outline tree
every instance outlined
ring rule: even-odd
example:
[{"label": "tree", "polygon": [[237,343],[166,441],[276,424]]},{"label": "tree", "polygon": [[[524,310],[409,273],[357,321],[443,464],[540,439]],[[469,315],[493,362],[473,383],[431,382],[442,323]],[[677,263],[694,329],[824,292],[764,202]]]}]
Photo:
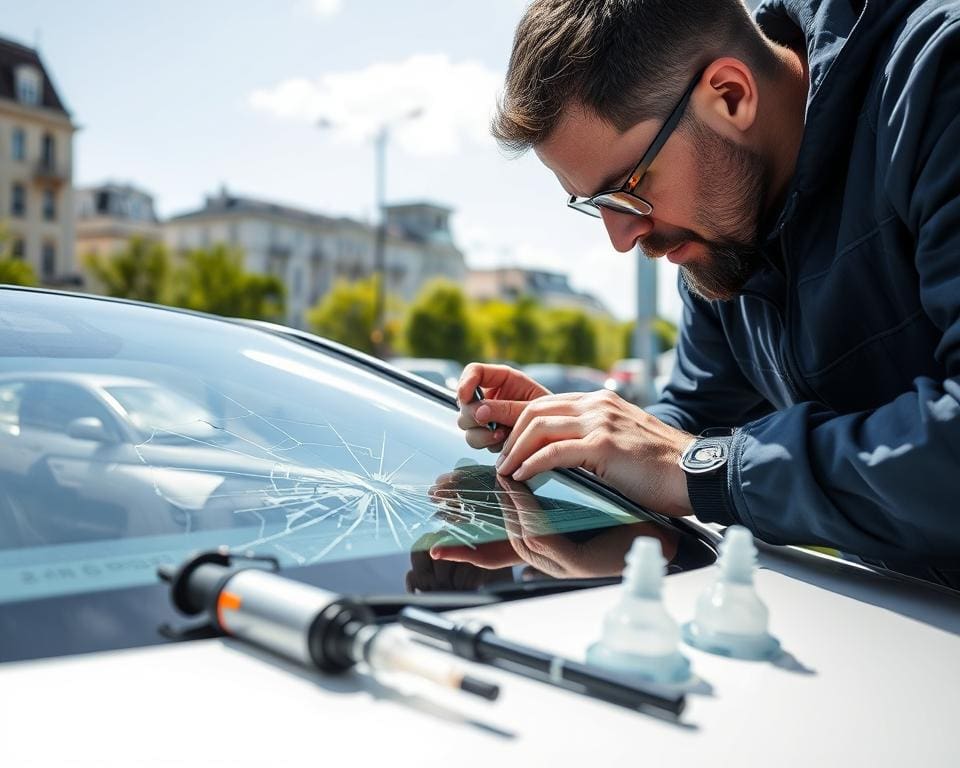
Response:
[{"label": "tree", "polygon": [[37,282],[34,271],[30,265],[24,261],[10,258],[0,257],[0,284],[27,286],[35,286]]},{"label": "tree", "polygon": [[542,323],[540,317],[542,311],[539,305],[532,297],[522,296],[514,307],[513,328],[513,352],[509,358],[521,364],[533,363],[543,359],[543,336]]},{"label": "tree", "polygon": [[425,286],[410,309],[405,330],[406,346],[414,356],[453,359],[465,363],[477,358],[482,346],[482,339],[471,318],[466,298],[460,287],[455,283],[437,278]]},{"label": "tree", "polygon": [[548,329],[548,348],[550,361],[563,364],[596,366],[597,362],[597,333],[594,324],[589,316],[581,310],[571,309],[553,309],[546,312],[546,321]]},{"label": "tree", "polygon": [[332,288],[316,306],[307,313],[307,319],[314,332],[338,342],[372,355],[375,350],[372,338],[376,319],[376,282],[379,278],[373,276],[363,280],[352,282],[338,280]]},{"label": "tree", "polygon": [[35,272],[29,264],[23,260],[14,258],[12,252],[12,238],[5,226],[0,225],[0,284],[28,286],[33,286],[37,284]]},{"label": "tree", "polygon": [[488,301],[474,308],[473,315],[479,332],[483,333],[487,357],[498,360],[506,360],[522,364],[542,361],[544,357],[543,333],[541,319],[542,309],[533,297],[524,296],[515,303],[509,303],[501,301]]},{"label": "tree", "polygon": [[196,249],[186,253],[182,267],[177,270],[174,302],[177,306],[224,316],[269,320],[280,319],[284,313],[285,289],[280,279],[274,276],[249,273],[244,270],[242,252],[219,243],[209,249]]},{"label": "tree", "polygon": [[141,237],[132,237],[124,249],[112,255],[86,254],[82,260],[85,269],[107,296],[132,299],[155,303],[169,303],[171,299],[172,271],[172,261],[167,249],[162,243],[146,240]]}]

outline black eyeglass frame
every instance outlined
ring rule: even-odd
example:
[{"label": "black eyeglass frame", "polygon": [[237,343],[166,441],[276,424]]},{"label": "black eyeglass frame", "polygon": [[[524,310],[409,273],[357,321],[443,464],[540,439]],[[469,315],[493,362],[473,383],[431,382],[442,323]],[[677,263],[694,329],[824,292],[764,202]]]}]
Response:
[{"label": "black eyeglass frame", "polygon": [[[671,112],[634,169],[630,173],[626,182],[618,188],[605,190],[589,197],[570,196],[567,203],[568,207],[594,217],[601,217],[601,207],[621,213],[642,216],[652,215],[653,205],[648,201],[633,193],[652,163],[676,128],[682,118],[694,90],[704,74],[704,69],[696,74]],[[600,198],[613,195],[626,195],[641,205],[638,209],[623,208],[600,201]]]}]

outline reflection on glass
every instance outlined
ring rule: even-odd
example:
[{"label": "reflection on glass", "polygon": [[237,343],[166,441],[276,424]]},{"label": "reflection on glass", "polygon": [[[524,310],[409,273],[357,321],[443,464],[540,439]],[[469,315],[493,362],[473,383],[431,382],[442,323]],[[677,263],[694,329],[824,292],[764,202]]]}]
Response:
[{"label": "reflection on glass", "polygon": [[430,542],[430,559],[450,563],[467,564],[476,568],[493,570],[527,564],[527,577],[581,578],[619,576],[624,567],[624,557],[637,536],[650,536],[659,539],[666,561],[671,561],[677,553],[678,534],[653,523],[624,517],[622,513],[551,497],[544,492],[551,484],[536,477],[531,484],[538,489],[535,493],[529,486],[498,475],[488,467],[468,467],[440,476],[429,492],[438,504],[440,515],[455,526],[476,525],[478,520],[503,533],[483,540],[463,541],[452,528]]}]

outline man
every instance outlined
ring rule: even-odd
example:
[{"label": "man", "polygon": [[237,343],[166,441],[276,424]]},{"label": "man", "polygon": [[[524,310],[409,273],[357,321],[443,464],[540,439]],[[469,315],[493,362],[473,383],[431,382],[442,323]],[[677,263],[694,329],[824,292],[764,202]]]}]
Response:
[{"label": "man", "polygon": [[[633,249],[680,264],[684,308],[676,369],[660,402],[644,411],[609,394],[553,395],[516,370],[472,363],[460,380],[461,425],[471,446],[501,449],[497,472],[521,481],[553,467],[584,467],[647,508],[672,516],[695,514],[701,521],[742,524],[770,543],[826,545],[910,572],[947,581],[960,565],[960,13],[960,2],[901,0],[767,0],[752,19],[739,0],[535,0],[517,30],[504,95],[492,129],[500,143],[516,152],[531,148],[558,179],[572,209],[599,217],[617,251]],[[470,402],[479,385],[487,400]]]}]

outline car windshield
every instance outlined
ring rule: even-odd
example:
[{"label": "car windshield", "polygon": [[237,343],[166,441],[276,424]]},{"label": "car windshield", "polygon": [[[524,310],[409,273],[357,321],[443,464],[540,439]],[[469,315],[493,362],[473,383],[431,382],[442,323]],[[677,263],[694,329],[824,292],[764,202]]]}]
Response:
[{"label": "car windshield", "polygon": [[[622,569],[622,551],[571,568],[528,561],[493,569],[478,555],[478,564],[442,572],[426,553],[435,543],[456,544],[476,552],[533,534],[583,543],[608,531],[623,531],[623,552],[636,534],[658,535],[676,562],[678,532],[654,523],[639,510],[568,474],[545,473],[522,487],[505,487],[495,476],[490,452],[470,449],[457,426],[453,402],[336,351],[246,325],[140,305],[31,291],[4,290],[0,314],[0,605],[0,658],[38,652],[4,648],[13,636],[26,639],[23,621],[90,600],[108,617],[126,593],[140,589],[136,612],[146,612],[143,590],[157,591],[156,568],[178,563],[195,551],[219,547],[271,556],[305,580],[342,591],[361,592],[476,588],[492,582],[537,577],[609,575]],[[143,631],[120,640],[98,636],[77,647],[91,649],[146,642]]]}]

